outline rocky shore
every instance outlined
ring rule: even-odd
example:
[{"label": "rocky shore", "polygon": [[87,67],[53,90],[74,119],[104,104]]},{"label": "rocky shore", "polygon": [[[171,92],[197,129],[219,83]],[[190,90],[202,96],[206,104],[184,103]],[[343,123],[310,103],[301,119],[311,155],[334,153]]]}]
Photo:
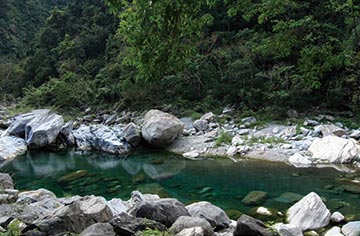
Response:
[{"label": "rocky shore", "polygon": [[0,162],[10,160],[18,155],[25,153],[27,149],[42,149],[47,148],[54,149],[71,147],[75,146],[79,151],[98,150],[122,157],[128,156],[141,144],[154,148],[165,149],[180,154],[189,159],[196,160],[209,156],[224,156],[229,157],[236,161],[243,157],[285,162],[298,167],[318,166],[317,167],[331,166],[341,171],[350,172],[358,170],[360,165],[360,146],[358,142],[360,138],[360,130],[352,130],[335,121],[334,117],[327,115],[320,115],[311,119],[305,119],[302,123],[292,124],[289,120],[287,125],[270,123],[261,123],[254,117],[248,117],[240,119],[233,115],[231,109],[225,109],[221,115],[215,115],[210,112],[203,115],[200,119],[194,120],[188,117],[178,118],[168,113],[158,110],[151,110],[143,114],[132,112],[126,112],[110,114],[104,111],[96,114],[91,114],[90,108],[85,111],[88,115],[65,123],[63,117],[49,110],[43,109],[12,117],[2,116],[1,125],[5,130],[1,131],[0,144]]},{"label": "rocky shore", "polygon": [[[236,219],[230,219],[222,209],[208,202],[196,202],[186,206],[175,198],[161,198],[157,195],[143,194],[138,191],[133,191],[130,199],[126,201],[116,198],[109,200],[96,196],[74,196],[62,198],[57,198],[54,193],[44,189],[20,192],[14,188],[12,177],[7,174],[0,173],[0,234],[33,236],[48,235],[79,235],[86,236],[145,235],[212,236],[216,235],[223,236],[262,235],[267,236],[276,235],[287,236],[318,235],[330,236],[335,235],[355,236],[360,234],[360,221],[349,221],[339,212],[330,212],[323,201],[316,193],[312,192],[302,198],[285,212],[278,212],[272,213],[270,209],[263,207],[257,207],[256,212],[265,218],[277,213],[282,222],[264,222],[244,214]],[[250,203],[260,196],[255,193],[250,193],[242,201]]]}]

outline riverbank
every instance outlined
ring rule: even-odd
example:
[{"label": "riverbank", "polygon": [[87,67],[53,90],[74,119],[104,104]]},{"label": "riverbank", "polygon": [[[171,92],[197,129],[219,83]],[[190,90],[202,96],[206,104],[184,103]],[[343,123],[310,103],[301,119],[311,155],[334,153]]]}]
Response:
[{"label": "riverbank", "polygon": [[255,206],[254,210],[260,219],[266,220],[267,224],[245,214],[229,217],[225,211],[209,202],[196,202],[186,206],[175,198],[161,198],[157,195],[151,194],[143,194],[137,191],[132,192],[131,198],[126,201],[116,198],[107,201],[103,197],[89,196],[74,196],[62,198],[57,198],[54,193],[44,189],[20,192],[14,188],[13,182],[10,176],[6,174],[0,174],[0,185],[2,192],[0,200],[0,233],[13,233],[9,235],[72,235],[77,234],[89,236],[102,235],[173,235],[184,236],[207,235],[237,236],[242,235],[301,235],[306,234],[331,236],[335,232],[339,235],[351,236],[360,233],[359,227],[360,221],[350,221],[339,212],[330,212],[321,198],[315,193],[311,193],[297,200],[287,211],[281,212],[266,208],[261,206],[262,193],[254,191],[245,196],[242,201]]},{"label": "riverbank", "polygon": [[198,119],[187,117],[178,118],[168,113],[157,110],[152,110],[143,113],[135,112],[115,112],[111,113],[107,111],[92,113],[91,109],[86,109],[84,117],[78,117],[73,121],[64,122],[63,117],[49,110],[38,110],[13,117],[8,115],[5,108],[2,112],[1,128],[5,129],[2,133],[1,143],[3,147],[0,156],[3,160],[9,160],[24,153],[27,149],[53,149],[66,148],[74,146],[80,151],[98,150],[118,156],[129,156],[140,145],[150,148],[163,149],[182,155],[186,158],[196,160],[211,156],[217,156],[228,157],[235,161],[245,158],[250,158],[284,162],[299,167],[317,166],[319,167],[330,166],[345,172],[353,172],[359,170],[360,148],[358,141],[360,137],[360,130],[348,128],[340,122],[336,122],[335,117],[328,115],[320,115],[310,118],[296,119],[290,118],[280,124],[279,122],[264,122],[254,117],[239,118],[232,109],[226,108],[221,114],[216,115],[211,112],[204,114]]}]

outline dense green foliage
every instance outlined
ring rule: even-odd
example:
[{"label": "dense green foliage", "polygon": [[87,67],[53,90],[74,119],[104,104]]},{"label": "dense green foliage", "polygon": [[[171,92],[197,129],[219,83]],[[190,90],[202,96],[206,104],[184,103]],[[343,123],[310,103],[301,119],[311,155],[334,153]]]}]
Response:
[{"label": "dense green foliage", "polygon": [[34,106],[50,105],[60,108],[119,103],[127,107],[141,108],[171,103],[178,109],[192,109],[202,111],[227,104],[232,104],[244,109],[282,108],[309,109],[315,108],[358,111],[360,102],[360,1],[350,0],[305,1],[285,0],[262,0],[258,1],[242,0],[185,1],[171,0],[152,1],[136,0],[128,1],[116,0],[99,1],[70,0],[66,7],[53,9],[44,26],[38,31],[21,63],[14,65],[4,65],[2,72],[10,79],[0,82],[0,92],[6,91],[18,95],[22,87],[26,86],[23,103]]}]

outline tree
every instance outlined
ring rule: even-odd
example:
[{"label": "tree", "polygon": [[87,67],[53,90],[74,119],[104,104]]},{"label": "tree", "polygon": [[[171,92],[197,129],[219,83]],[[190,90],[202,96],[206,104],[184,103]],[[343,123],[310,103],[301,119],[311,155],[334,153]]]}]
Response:
[{"label": "tree", "polygon": [[201,9],[209,4],[204,1],[182,0],[134,0],[130,1],[124,0],[108,0],[107,2],[111,9],[119,15],[120,19],[119,33],[122,35],[127,45],[127,55],[123,62],[127,65],[134,66],[138,71],[138,78],[156,80],[162,79],[165,75],[171,75],[184,69],[197,53],[197,46],[204,26],[210,24],[213,18],[210,14],[204,14]]}]

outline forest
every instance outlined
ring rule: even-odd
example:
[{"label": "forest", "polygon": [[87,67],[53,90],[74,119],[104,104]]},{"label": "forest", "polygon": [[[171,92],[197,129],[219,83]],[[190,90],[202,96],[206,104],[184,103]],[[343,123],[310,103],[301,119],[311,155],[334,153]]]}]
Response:
[{"label": "forest", "polygon": [[209,0],[205,1],[177,0],[109,0],[105,1],[93,0],[29,0],[25,1],[1,0],[0,5],[0,97],[3,104],[17,103],[29,107],[49,107],[62,111],[76,110],[91,107],[98,109],[117,105],[123,108],[140,110],[171,104],[175,113],[191,110],[202,112],[219,109],[227,105],[235,106],[240,110],[260,110],[275,111],[281,114],[290,109],[308,112],[322,110],[343,112],[350,111],[354,114],[360,114],[360,0],[307,0],[303,1],[287,0]]}]

